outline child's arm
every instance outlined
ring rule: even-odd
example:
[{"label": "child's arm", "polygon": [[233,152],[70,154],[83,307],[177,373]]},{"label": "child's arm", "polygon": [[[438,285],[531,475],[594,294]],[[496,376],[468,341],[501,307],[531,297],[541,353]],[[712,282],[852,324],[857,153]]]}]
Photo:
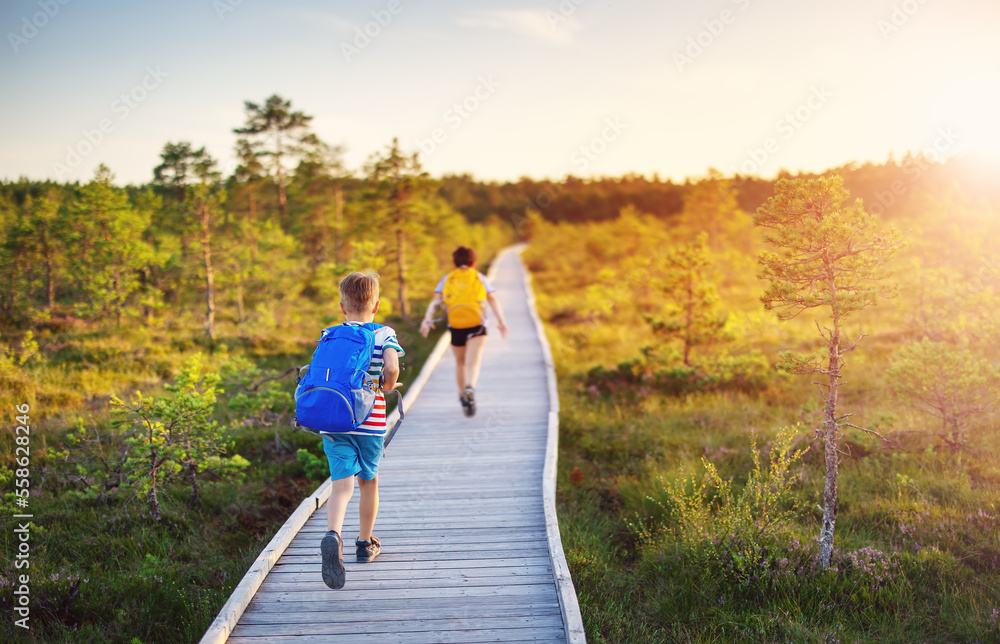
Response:
[{"label": "child's arm", "polygon": [[421,335],[426,338],[428,336],[430,329],[434,329],[434,323],[431,321],[433,312],[443,300],[442,294],[435,292],[434,296],[428,307],[423,320],[421,323],[420,330]]},{"label": "child's arm", "polygon": [[398,353],[396,349],[387,346],[383,350],[382,390],[391,390],[403,385],[397,381],[400,371],[399,366]]},{"label": "child's arm", "polygon": [[493,310],[498,320],[498,327],[501,333],[501,335],[505,340],[508,336],[509,332],[499,301],[495,296],[495,292],[491,292],[487,294],[487,301]]}]

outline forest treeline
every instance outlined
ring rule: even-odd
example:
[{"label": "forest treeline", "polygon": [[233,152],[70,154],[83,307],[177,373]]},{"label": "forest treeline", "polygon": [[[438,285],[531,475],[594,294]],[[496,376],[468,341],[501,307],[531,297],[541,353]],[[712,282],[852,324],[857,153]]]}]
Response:
[{"label": "forest treeline", "polygon": [[0,185],[0,269],[6,277],[0,289],[0,313],[4,327],[33,327],[56,315],[113,320],[117,325],[131,318],[147,323],[165,313],[171,318],[189,310],[213,339],[220,325],[242,335],[253,335],[299,298],[330,300],[339,276],[353,269],[375,269],[383,276],[384,310],[408,317],[411,294],[429,290],[454,244],[463,243],[479,247],[484,255],[511,239],[511,227],[488,217],[470,223],[439,194],[440,182],[427,176],[415,154],[406,154],[395,140],[374,155],[357,174],[344,170],[340,148],[321,141],[311,129],[312,117],[293,109],[290,102],[273,95],[262,103],[245,102],[246,124],[234,129],[234,149],[240,161],[232,175],[222,176],[218,161],[193,141],[166,142],[161,153],[161,163],[150,171],[149,183],[117,187],[111,170],[101,165],[92,180],[82,185],[22,180]]},{"label": "forest treeline", "polygon": [[[91,181],[82,184],[22,179],[0,183],[0,270],[6,278],[0,285],[0,328],[25,330],[52,323],[52,316],[149,323],[158,317],[195,319],[213,339],[219,327],[245,338],[277,325],[282,308],[293,306],[299,297],[319,301],[331,297],[336,279],[347,271],[364,268],[377,269],[383,277],[384,311],[408,319],[411,297],[425,292],[446,264],[449,248],[460,242],[478,247],[483,255],[517,237],[530,237],[530,222],[540,219],[552,222],[611,221],[627,206],[665,221],[676,221],[698,187],[718,179],[718,173],[680,183],[636,175],[586,180],[570,176],[554,181],[523,178],[515,182],[478,181],[468,175],[428,176],[415,152],[404,151],[395,139],[358,169],[344,168],[341,147],[324,142],[311,130],[312,116],[294,109],[289,101],[273,95],[261,103],[245,102],[245,124],[232,130],[238,166],[224,177],[218,161],[193,141],[166,142],[148,183],[119,187],[112,170],[101,166]],[[853,195],[862,198],[870,211],[890,219],[905,218],[923,194],[943,195],[959,181],[966,199],[997,198],[1000,188],[988,181],[970,179],[969,167],[960,162],[939,163],[910,154],[898,162],[852,164],[836,169]],[[727,179],[740,209],[750,213],[773,193],[774,180],[738,176]]]}]

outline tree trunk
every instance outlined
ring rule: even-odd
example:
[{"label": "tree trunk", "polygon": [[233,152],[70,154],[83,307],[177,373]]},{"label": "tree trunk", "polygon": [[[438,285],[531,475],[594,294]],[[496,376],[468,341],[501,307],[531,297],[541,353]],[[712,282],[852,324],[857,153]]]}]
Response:
[{"label": "tree trunk", "polygon": [[823,570],[829,566],[833,550],[838,501],[838,468],[839,464],[838,443],[839,430],[836,411],[840,376],[840,334],[839,321],[835,313],[833,330],[828,342],[829,355],[828,370],[828,390],[824,413],[823,434],[824,440],[826,473],[823,497],[824,507],[820,537],[820,566]]},{"label": "tree trunk", "polygon": [[[200,493],[197,478],[197,464],[193,459],[188,465],[188,475],[192,488],[192,496],[190,502],[190,507],[196,509],[200,509]],[[193,454],[189,437],[185,441],[188,457],[191,458]]]},{"label": "tree trunk", "polygon": [[411,322],[409,306],[407,296],[405,270],[405,244],[404,233],[402,229],[398,228],[396,232],[397,242],[397,248],[398,288],[398,293],[400,304],[400,312],[403,319],[407,324]]},{"label": "tree trunk", "polygon": [[120,269],[116,268],[114,272],[113,284],[115,296],[114,303],[116,318],[116,323],[119,328],[122,323],[122,313],[123,303],[120,291]]},{"label": "tree trunk", "polygon": [[[140,283],[142,287],[142,291],[145,296],[150,286],[150,280],[149,269],[145,267],[139,270],[140,279]],[[146,299],[143,305],[143,318],[144,322],[147,326],[151,323],[152,317],[152,308]]]},{"label": "tree trunk", "polygon": [[152,515],[155,519],[159,519],[159,507],[156,489],[156,457],[154,452],[151,456],[150,487],[147,497]]},{"label": "tree trunk", "polygon": [[204,263],[206,274],[206,331],[210,339],[214,342],[215,338],[214,320],[215,314],[214,291],[214,276],[212,264],[211,248],[210,243],[211,239],[210,224],[210,210],[207,204],[201,204],[202,213],[203,251]]},{"label": "tree trunk", "polygon": [[255,182],[248,183],[249,193],[249,215],[251,226],[251,254],[252,262],[256,263],[258,256],[258,247],[257,208]]},{"label": "tree trunk", "polygon": [[342,254],[343,234],[342,230],[343,222],[343,199],[342,188],[339,182],[334,185],[335,219],[335,264],[340,265],[342,261]]},{"label": "tree trunk", "polygon": [[325,211],[321,203],[317,203],[314,210],[314,219],[317,230],[317,234],[318,242],[314,252],[313,263],[313,271],[315,274],[315,269],[327,259],[329,233],[325,216]]},{"label": "tree trunk", "polygon": [[254,182],[248,182],[247,186],[248,188],[249,212],[249,217],[252,223],[256,223],[257,222],[255,186]]},{"label": "tree trunk", "polygon": [[53,310],[55,305],[54,296],[55,291],[54,276],[54,262],[52,250],[46,234],[44,241],[46,264],[47,294],[47,306],[50,312]]},{"label": "tree trunk", "polygon": [[280,156],[277,156],[276,178],[279,206],[279,224],[284,230],[287,222],[287,206],[286,191],[284,183],[284,172],[280,160]]},{"label": "tree trunk", "polygon": [[690,351],[693,339],[692,336],[693,302],[693,278],[689,274],[687,285],[687,304],[685,330],[684,347],[684,355],[683,359],[685,367],[690,367]]},{"label": "tree trunk", "polygon": [[236,273],[236,300],[239,324],[242,331],[245,320],[245,315],[243,291],[243,282],[241,270],[237,266]]}]

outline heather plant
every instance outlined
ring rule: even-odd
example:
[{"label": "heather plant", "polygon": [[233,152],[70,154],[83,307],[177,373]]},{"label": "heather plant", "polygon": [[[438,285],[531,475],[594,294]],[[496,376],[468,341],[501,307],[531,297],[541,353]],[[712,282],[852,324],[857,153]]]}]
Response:
[{"label": "heather plant", "polygon": [[[743,488],[737,493],[733,488],[733,479],[722,477],[714,463],[702,457],[704,473],[700,481],[692,469],[671,481],[661,482],[665,503],[651,497],[651,501],[669,514],[676,523],[672,534],[688,553],[712,561],[725,561],[737,578],[746,581],[761,565],[769,546],[774,545],[777,535],[795,518],[796,508],[792,494],[796,479],[793,469],[809,449],[791,449],[798,428],[786,427],[780,430],[772,442],[767,465],[763,464],[755,435],[751,440],[750,449],[752,468]],[[638,530],[645,536],[651,536],[651,529],[641,525]]]}]

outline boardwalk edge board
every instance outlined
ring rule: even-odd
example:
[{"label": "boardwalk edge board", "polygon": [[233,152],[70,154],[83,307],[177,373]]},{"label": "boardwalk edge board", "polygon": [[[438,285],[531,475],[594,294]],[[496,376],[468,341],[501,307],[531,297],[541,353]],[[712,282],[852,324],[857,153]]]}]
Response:
[{"label": "boardwalk edge board", "polygon": [[[282,526],[250,567],[201,639],[199,644],[218,644],[226,642],[247,607],[266,577],[300,530],[318,508],[326,502],[330,495],[332,482],[328,479],[305,499]],[[449,333],[444,333],[425,362],[420,373],[401,402],[405,411],[411,407],[450,345]],[[487,274],[488,279],[494,280],[503,255],[512,251],[520,252],[521,247],[509,247],[499,252],[493,261]],[[398,417],[398,410],[394,410],[387,419],[387,425],[391,427]]]},{"label": "boardwalk edge board", "polygon": [[[560,606],[566,631],[566,638],[569,644],[586,644],[586,638],[577,596],[562,545],[555,505],[559,423],[559,402],[554,361],[545,330],[537,311],[534,292],[531,283],[531,274],[524,265],[524,278],[530,316],[534,322],[544,358],[550,405],[545,463],[543,474],[543,500],[549,549]],[[516,249],[519,254],[525,249],[523,245]]]}]

